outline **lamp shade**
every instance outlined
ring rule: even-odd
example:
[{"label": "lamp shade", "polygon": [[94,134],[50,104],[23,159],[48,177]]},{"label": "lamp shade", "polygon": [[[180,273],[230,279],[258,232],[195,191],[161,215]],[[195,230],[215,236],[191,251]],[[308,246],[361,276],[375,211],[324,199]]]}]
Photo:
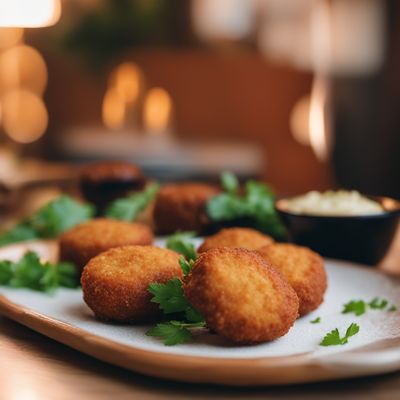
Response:
[{"label": "lamp shade", "polygon": [[53,25],[59,20],[61,13],[61,4],[60,0],[0,0],[0,27],[17,27],[28,28],[43,27]]}]

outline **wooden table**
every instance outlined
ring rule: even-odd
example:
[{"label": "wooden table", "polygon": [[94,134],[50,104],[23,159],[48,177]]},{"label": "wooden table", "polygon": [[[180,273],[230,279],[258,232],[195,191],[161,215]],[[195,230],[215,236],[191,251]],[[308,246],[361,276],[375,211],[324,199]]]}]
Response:
[{"label": "wooden table", "polygon": [[[282,387],[248,388],[235,388],[177,383],[142,376],[96,360],[38,334],[0,316],[0,400],[23,400],[74,399],[97,400],[113,398],[118,400],[131,399],[197,399],[204,398],[237,399],[297,399],[318,400],[339,399],[343,400],[394,399],[400,397],[400,372],[388,375],[343,381]],[[381,267],[393,273],[400,273],[400,229],[391,250]]]}]

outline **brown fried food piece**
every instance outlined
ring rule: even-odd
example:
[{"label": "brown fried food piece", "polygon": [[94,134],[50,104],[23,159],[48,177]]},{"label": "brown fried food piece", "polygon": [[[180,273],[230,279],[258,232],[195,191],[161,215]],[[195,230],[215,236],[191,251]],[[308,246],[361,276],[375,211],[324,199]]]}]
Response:
[{"label": "brown fried food piece", "polygon": [[164,283],[175,277],[181,277],[182,273],[179,263],[179,255],[171,250],[150,246],[125,246],[108,250],[91,259],[84,269],[81,279],[84,300],[98,318],[102,320],[110,320],[122,322],[136,322],[154,320],[160,313],[158,305],[150,302],[152,296],[148,290],[149,283]]},{"label": "brown fried food piece", "polygon": [[270,236],[263,234],[255,229],[235,227],[236,228],[228,228],[220,230],[219,232],[205,239],[201,246],[199,247],[198,252],[202,253],[212,248],[220,247],[243,248],[250,250],[254,250],[272,243],[275,241]]},{"label": "brown fried food piece", "polygon": [[177,231],[195,231],[202,234],[209,225],[210,221],[206,213],[205,206],[208,199],[218,194],[220,190],[216,187],[208,184],[196,183],[186,182],[188,183],[179,183],[166,185],[161,188],[156,198],[153,217],[156,231],[161,234],[166,234],[173,233]]},{"label": "brown fried food piece", "polygon": [[274,340],[287,333],[298,316],[298,299],[294,290],[283,278],[280,273],[263,260],[257,253],[244,249],[223,247],[212,249],[200,255],[184,283],[184,293],[189,301],[204,317],[208,326],[222,336],[237,343],[256,343]]},{"label": "brown fried food piece", "polygon": [[327,278],[322,257],[308,248],[286,243],[276,243],[263,247],[257,251],[265,260],[279,270],[284,277],[294,289],[299,297],[300,305],[300,315],[304,315],[316,309],[322,303],[327,286]]},{"label": "brown fried food piece", "polygon": [[79,184],[82,194],[86,200],[94,204],[99,212],[103,211],[109,203],[116,199],[126,197],[130,192],[135,191],[142,190],[146,184],[146,180],[142,172],[139,167],[130,163],[121,161],[104,161],[84,166],[81,170],[79,177]]},{"label": "brown fried food piece", "polygon": [[98,218],[78,225],[65,233],[61,236],[59,241],[60,257],[61,260],[71,262],[76,265],[80,272],[89,260],[100,253],[111,248],[127,245],[147,245],[151,244],[154,238],[152,231],[148,226],[140,223],[132,223],[110,219],[102,218]]}]

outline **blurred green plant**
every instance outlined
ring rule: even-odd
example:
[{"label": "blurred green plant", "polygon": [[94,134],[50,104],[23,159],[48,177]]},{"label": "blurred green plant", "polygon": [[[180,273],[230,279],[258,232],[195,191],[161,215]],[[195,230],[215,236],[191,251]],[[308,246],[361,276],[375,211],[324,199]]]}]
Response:
[{"label": "blurred green plant", "polygon": [[64,33],[61,41],[65,49],[80,54],[89,65],[97,69],[101,68],[131,47],[154,45],[158,46],[167,45],[181,45],[188,39],[187,15],[190,2],[183,0],[103,0],[100,6],[85,12],[72,26],[63,29]]}]

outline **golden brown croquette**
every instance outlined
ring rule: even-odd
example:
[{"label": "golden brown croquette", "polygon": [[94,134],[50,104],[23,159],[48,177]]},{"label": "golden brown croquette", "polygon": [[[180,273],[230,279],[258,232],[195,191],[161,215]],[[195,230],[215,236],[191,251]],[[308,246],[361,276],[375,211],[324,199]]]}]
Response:
[{"label": "golden brown croquette", "polygon": [[206,213],[205,207],[207,200],[219,193],[220,190],[216,187],[211,185],[199,183],[189,183],[169,184],[162,187],[157,195],[154,208],[154,222],[157,233],[162,234],[166,234],[173,233],[177,231],[195,231],[202,234],[209,225],[210,221]]},{"label": "golden brown croquette", "polygon": [[90,259],[102,252],[111,248],[127,245],[148,245],[152,243],[154,237],[150,228],[144,224],[138,223],[132,223],[103,218],[98,218],[78,225],[65,233],[61,236],[59,241],[60,255],[61,260],[74,263],[80,272]]},{"label": "golden brown croquette", "polygon": [[220,335],[235,342],[244,344],[271,341],[287,333],[298,316],[298,299],[294,290],[283,278],[280,273],[263,260],[257,253],[245,249],[221,247],[212,249],[200,255],[184,283],[184,292],[189,301],[204,317],[208,326]]},{"label": "golden brown croquette", "polygon": [[258,250],[258,253],[269,263],[279,270],[284,277],[294,289],[299,297],[300,305],[300,314],[304,315],[314,310],[323,302],[323,298],[327,287],[327,278],[324,266],[323,260],[319,255],[308,248],[286,243],[274,243]]},{"label": "golden brown croquette", "polygon": [[157,304],[149,302],[152,296],[148,290],[149,283],[164,283],[175,277],[181,277],[182,273],[179,263],[179,255],[171,250],[150,246],[125,246],[108,250],[91,259],[84,269],[81,279],[84,300],[98,318],[102,320],[110,320],[122,322],[136,322],[152,320],[160,314]]},{"label": "golden brown croquette", "polygon": [[270,236],[263,234],[255,229],[235,227],[236,228],[228,228],[220,230],[219,232],[205,239],[201,246],[199,247],[198,252],[204,252],[212,248],[221,247],[244,248],[250,250],[254,250],[272,243],[275,241]]}]

